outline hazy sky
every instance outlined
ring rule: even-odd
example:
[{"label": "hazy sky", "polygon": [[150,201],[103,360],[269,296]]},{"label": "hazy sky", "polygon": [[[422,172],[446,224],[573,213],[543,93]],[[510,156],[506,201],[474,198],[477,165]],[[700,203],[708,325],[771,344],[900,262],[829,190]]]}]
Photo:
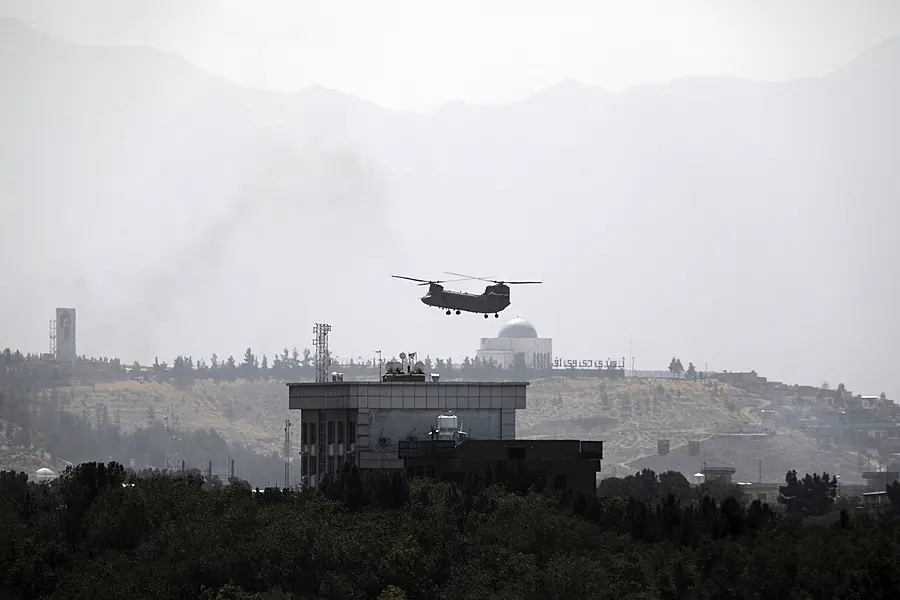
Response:
[{"label": "hazy sky", "polygon": [[[271,352],[286,344],[308,346],[315,318],[333,323],[333,349],[340,356],[404,350],[462,358],[505,320],[445,316],[420,304],[418,289],[389,276],[440,277],[444,269],[501,278],[545,280],[545,285],[514,290],[513,306],[501,316],[530,318],[562,358],[605,358],[624,355],[633,339],[638,368],[665,368],[673,353],[714,369],[749,369],[794,383],[844,382],[857,392],[900,394],[895,371],[900,325],[896,310],[900,173],[894,165],[900,133],[893,47],[847,77],[783,86],[705,82],[605,96],[573,85],[508,108],[445,110],[426,117],[386,111],[327,94],[287,95],[230,86],[156,52],[92,51],[56,43],[11,26],[0,53],[0,103],[0,256],[26,256],[0,264],[0,282],[34,296],[0,295],[0,328],[11,345],[33,351],[47,347],[47,321],[56,305],[77,307],[80,352],[142,360],[188,354]],[[217,75],[257,88],[289,93],[319,84],[393,108],[428,110],[456,98],[475,104],[511,102],[569,77],[609,90],[698,74],[777,80],[822,76],[900,31],[900,0],[693,0],[428,2],[252,1],[0,0],[0,16],[17,18],[33,29],[79,45],[144,46],[168,50]],[[317,247],[331,248],[325,275]]]},{"label": "hazy sky", "polygon": [[389,107],[427,110],[453,99],[476,103],[500,103],[518,99],[567,77],[611,90],[688,75],[720,75],[769,80],[817,76],[834,69],[881,40],[900,33],[900,1],[896,0],[510,0],[435,2],[416,0],[347,1],[335,0],[72,0],[0,0],[0,16],[17,17],[32,27],[74,43],[90,45],[143,45],[169,50],[218,75],[258,88],[292,91],[319,84],[356,95]]}]

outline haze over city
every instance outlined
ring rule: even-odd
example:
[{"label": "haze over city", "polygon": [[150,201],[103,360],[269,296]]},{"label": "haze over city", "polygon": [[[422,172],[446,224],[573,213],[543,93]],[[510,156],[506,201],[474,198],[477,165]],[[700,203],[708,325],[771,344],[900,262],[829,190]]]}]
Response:
[{"label": "haze over city", "polygon": [[[332,348],[338,356],[370,358],[375,348],[461,358],[513,316],[527,317],[565,359],[621,357],[633,347],[637,368],[665,369],[672,355],[715,369],[748,370],[788,382],[845,383],[859,393],[900,395],[895,370],[900,323],[894,306],[899,290],[897,241],[900,132],[900,6],[895,2],[707,2],[553,3],[554,15],[540,13],[538,3],[491,3],[490,15],[469,2],[425,9],[423,3],[227,2],[0,2],[0,71],[0,128],[0,247],[5,288],[0,324],[10,347],[42,352],[55,306],[77,308],[79,353],[147,362],[182,355],[272,353],[286,346],[309,347],[313,322],[332,323]],[[418,302],[423,289],[390,278],[391,273],[437,279],[447,270],[500,279],[541,279],[545,285],[513,289],[512,306],[497,319],[443,314]]]}]

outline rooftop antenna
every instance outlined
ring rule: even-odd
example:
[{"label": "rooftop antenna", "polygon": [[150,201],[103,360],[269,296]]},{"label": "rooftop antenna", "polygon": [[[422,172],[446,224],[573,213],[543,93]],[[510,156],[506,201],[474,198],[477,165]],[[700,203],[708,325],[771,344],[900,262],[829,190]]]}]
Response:
[{"label": "rooftop antenna", "polygon": [[328,379],[328,369],[330,365],[330,359],[328,345],[328,335],[331,330],[331,325],[323,323],[316,323],[313,329],[314,337],[313,343],[315,348],[316,383],[325,383]]}]

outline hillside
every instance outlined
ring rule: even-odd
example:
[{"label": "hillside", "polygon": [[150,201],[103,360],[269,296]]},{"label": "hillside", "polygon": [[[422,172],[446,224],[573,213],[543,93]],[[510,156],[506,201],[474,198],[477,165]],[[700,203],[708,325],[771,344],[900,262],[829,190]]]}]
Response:
[{"label": "hillside", "polygon": [[54,457],[37,447],[28,447],[27,442],[23,445],[21,436],[24,432],[21,427],[0,419],[0,470],[23,471],[30,474],[35,473],[38,469],[46,467],[58,473],[65,469],[70,463],[58,457]]},{"label": "hillside", "polygon": [[657,380],[608,380],[552,378],[535,381],[528,390],[528,408],[518,414],[517,433],[523,437],[571,438],[604,440],[605,465],[622,467],[635,459],[656,453],[658,439],[669,439],[672,449],[691,440],[705,439],[717,431],[761,424],[755,409],[763,407],[767,402],[760,398],[747,395],[733,386],[711,381]]},{"label": "hillside", "polygon": [[[660,364],[674,353],[716,360],[715,368],[754,368],[782,380],[822,382],[825,373],[841,372],[849,385],[899,397],[889,355],[899,324],[889,299],[896,296],[894,224],[900,217],[894,195],[900,180],[893,158],[900,154],[900,43],[885,43],[823,78],[778,83],[695,77],[611,94],[569,82],[505,107],[452,106],[424,116],[397,112],[318,87],[294,95],[263,92],[223,81],[170,54],[145,48],[89,48],[63,43],[8,20],[0,23],[0,87],[0,143],[0,197],[15,199],[0,222],[0,253],[23,258],[0,265],[0,276],[10,289],[23,289],[42,302],[0,299],[1,324],[13,347],[44,347],[44,325],[57,304],[79,309],[79,347],[88,355],[107,354],[145,362],[158,356],[208,356],[241,343],[262,352],[304,343],[316,318],[334,324],[334,352],[346,357],[380,348],[416,348],[423,353],[463,356],[490,330],[483,320],[461,318],[451,322],[416,302],[417,290],[389,280],[395,270],[427,279],[452,270],[494,277],[544,280],[541,287],[515,291],[514,311],[535,321],[566,357],[617,354],[631,337],[640,342],[641,361]],[[408,226],[411,211],[420,224],[430,214],[428,226]],[[849,282],[821,294],[823,282]]]},{"label": "hillside", "polygon": [[92,416],[98,405],[105,405],[109,416],[127,430],[147,425],[150,420],[163,421],[173,410],[177,429],[196,430],[214,429],[228,441],[249,445],[262,452],[282,452],[284,420],[289,417],[287,406],[287,389],[284,383],[271,380],[251,382],[241,380],[220,383],[209,380],[199,380],[188,386],[179,386],[168,383],[125,381],[99,384],[72,388],[76,398],[72,405],[74,410],[84,409]]},{"label": "hillside", "polygon": [[749,435],[713,436],[701,442],[701,455],[690,456],[686,447],[673,448],[668,456],[649,455],[628,464],[632,470],[651,469],[659,473],[671,470],[680,471],[692,481],[692,475],[702,470],[701,465],[705,458],[709,467],[730,466],[736,468],[735,481],[748,482],[781,482],[788,470],[796,470],[799,474],[824,472],[841,476],[843,483],[861,483],[861,465],[855,453],[832,449],[825,449],[818,445],[815,439],[800,432],[788,431],[772,436],[753,436]]},{"label": "hillside", "polygon": [[[672,446],[712,434],[716,429],[760,422],[751,409],[761,405],[760,399],[746,397],[735,388],[720,383],[663,380],[639,381],[552,378],[534,381],[529,389],[529,408],[518,414],[517,430],[520,437],[550,437],[606,440],[607,464],[624,463],[654,452],[658,438],[672,439]],[[274,380],[250,382],[241,380],[232,383],[201,380],[192,385],[179,387],[169,383],[122,381],[73,388],[72,410],[94,415],[98,406],[105,405],[108,416],[126,429],[144,426],[152,419],[160,422],[173,409],[177,428],[188,430],[213,428],[228,441],[248,444],[260,451],[282,452],[284,419],[288,417],[286,384]]]},{"label": "hillside", "polygon": [[[736,466],[740,478],[756,481],[759,461],[763,461],[764,476],[779,480],[789,468],[843,473],[846,481],[858,470],[854,454],[817,447],[812,439],[798,432],[781,432],[775,437],[726,436],[722,434],[743,428],[749,431],[762,424],[758,410],[767,404],[766,400],[717,381],[656,380],[606,380],[555,377],[533,381],[528,389],[528,408],[517,413],[517,435],[522,438],[569,438],[605,441],[604,469],[622,474],[646,467],[659,471],[674,469],[692,476],[703,458],[687,456],[686,443],[691,440],[701,440],[703,456],[712,464]],[[69,409],[99,423],[101,413],[127,431],[153,423],[173,424],[180,432],[214,429],[226,442],[243,444],[260,453],[282,453],[284,420],[298,417],[287,410],[287,389],[284,382],[274,380],[223,382],[199,380],[188,386],[166,383],[123,381],[73,387]],[[13,452],[0,431],[0,461],[3,467],[32,471],[44,465],[56,470],[66,467],[66,457],[48,457],[38,448],[28,453],[20,443]],[[658,439],[670,439],[671,455],[656,456]],[[225,456],[211,455],[217,470],[225,469]],[[200,462],[190,467],[205,469],[206,457]]]}]

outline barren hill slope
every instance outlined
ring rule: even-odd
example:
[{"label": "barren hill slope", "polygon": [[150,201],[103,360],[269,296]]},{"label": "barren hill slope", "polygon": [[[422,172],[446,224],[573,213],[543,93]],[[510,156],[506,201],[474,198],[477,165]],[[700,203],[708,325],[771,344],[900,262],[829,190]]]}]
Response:
[{"label": "barren hill slope", "polygon": [[658,439],[669,439],[673,448],[694,439],[703,439],[722,429],[761,424],[756,410],[766,404],[765,400],[749,395],[733,386],[712,381],[658,380],[633,379],[600,381],[593,379],[548,378],[536,381],[528,388],[528,408],[517,416],[517,434],[522,437],[541,437],[595,439],[605,440],[604,463],[623,465],[638,458],[656,453]]},{"label": "barren hill slope", "polygon": [[126,381],[106,383],[74,388],[75,400],[72,404],[72,410],[86,410],[92,416],[99,405],[105,405],[110,418],[118,421],[123,428],[132,429],[146,425],[149,421],[165,419],[172,408],[175,416],[175,426],[183,430],[214,429],[228,441],[246,444],[260,451],[282,451],[284,419],[288,417],[287,388],[283,382],[273,380],[257,381],[216,382],[211,380],[201,380],[182,386],[165,383]]},{"label": "barren hill slope", "polygon": [[[528,408],[517,415],[517,436],[524,438],[568,438],[604,440],[605,444],[605,464],[627,470],[646,466],[695,471],[696,457],[687,458],[686,449],[680,448],[690,440],[702,440],[710,461],[733,464],[741,457],[741,447],[714,439],[717,433],[761,425],[758,410],[768,402],[722,382],[624,379],[618,380],[555,378],[535,380],[528,390]],[[181,386],[170,383],[123,381],[75,387],[69,409],[99,419],[98,409],[105,406],[107,417],[129,430],[174,416],[176,427],[182,430],[214,429],[230,443],[242,443],[260,452],[282,452],[284,419],[289,417],[286,383],[274,380],[223,382],[204,380]],[[798,433],[793,437],[766,438],[748,451],[748,463],[740,469],[756,473],[757,460],[765,460],[765,470],[777,474],[793,460],[797,469],[837,465],[849,470],[850,457],[816,448]],[[0,455],[6,466],[32,471],[47,458],[37,453],[13,457],[0,438]],[[658,439],[669,439],[673,454],[667,457],[656,457]],[[39,465],[60,468],[62,462]]]},{"label": "barren hill slope", "polygon": [[[716,382],[650,380],[613,380],[549,378],[535,381],[529,388],[529,408],[519,412],[517,430],[521,437],[569,437],[602,439],[606,441],[607,460],[624,463],[655,452],[657,438],[672,439],[672,446],[715,432],[717,428],[759,423],[759,418],[749,410],[764,403],[761,399],[746,396],[737,388]],[[287,390],[284,383],[276,380],[223,382],[203,381],[183,386],[164,383],[124,381],[76,387],[71,409],[94,415],[98,405],[105,405],[108,416],[129,430],[166,417],[171,407],[174,411],[177,427],[184,429],[214,429],[229,441],[244,443],[264,451],[281,451],[284,419],[288,417]]]}]

